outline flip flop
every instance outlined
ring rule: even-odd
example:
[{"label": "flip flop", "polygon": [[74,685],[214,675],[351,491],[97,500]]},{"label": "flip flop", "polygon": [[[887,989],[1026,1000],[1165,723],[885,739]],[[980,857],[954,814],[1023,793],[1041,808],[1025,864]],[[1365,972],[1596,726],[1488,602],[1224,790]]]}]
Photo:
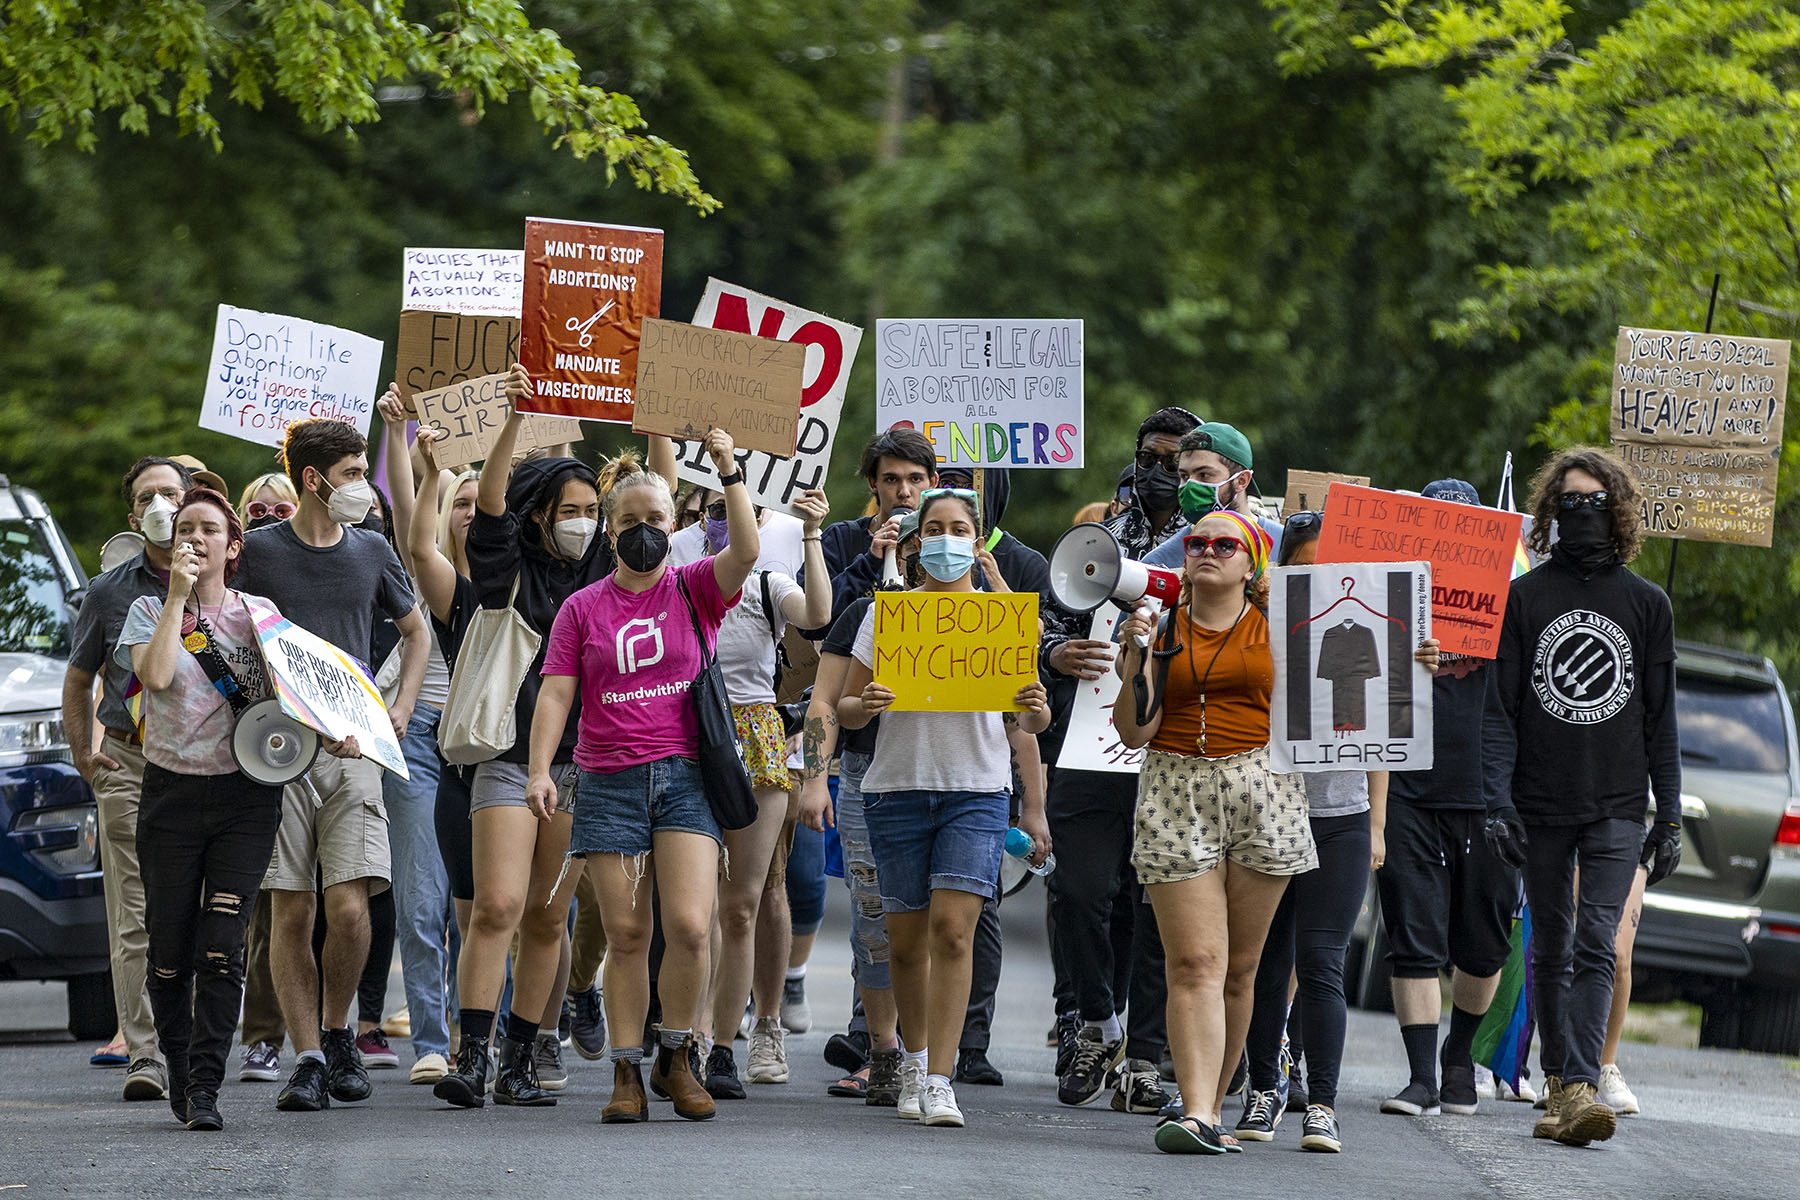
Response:
[{"label": "flip flop", "polygon": [[1227,1130],[1222,1124],[1214,1127],[1220,1143],[1226,1153],[1243,1153],[1243,1148],[1240,1142],[1231,1131]]},{"label": "flip flop", "polygon": [[1157,1149],[1165,1153],[1217,1155],[1225,1153],[1226,1149],[1219,1140],[1217,1127],[1204,1124],[1193,1118],[1177,1118],[1158,1123],[1154,1138]]},{"label": "flip flop", "polygon": [[869,1068],[865,1067],[853,1074],[844,1077],[827,1087],[828,1094],[833,1096],[856,1099],[866,1099],[868,1084],[867,1075]]},{"label": "flip flop", "polygon": [[122,1039],[95,1049],[89,1059],[90,1065],[106,1067],[129,1065],[128,1049]]}]

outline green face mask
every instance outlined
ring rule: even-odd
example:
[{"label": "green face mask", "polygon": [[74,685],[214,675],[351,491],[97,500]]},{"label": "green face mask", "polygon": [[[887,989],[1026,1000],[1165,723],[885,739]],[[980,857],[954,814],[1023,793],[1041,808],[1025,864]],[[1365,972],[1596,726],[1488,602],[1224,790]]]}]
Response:
[{"label": "green face mask", "polygon": [[1180,485],[1178,492],[1178,503],[1182,514],[1192,523],[1208,513],[1215,511],[1220,505],[1217,485],[1190,479]]}]

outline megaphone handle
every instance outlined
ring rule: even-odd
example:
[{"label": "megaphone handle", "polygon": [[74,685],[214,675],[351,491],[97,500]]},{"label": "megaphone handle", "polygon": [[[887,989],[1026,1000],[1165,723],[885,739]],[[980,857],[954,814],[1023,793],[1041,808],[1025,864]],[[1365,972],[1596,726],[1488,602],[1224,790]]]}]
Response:
[{"label": "megaphone handle", "polygon": [[[1142,613],[1147,613],[1147,619],[1153,627],[1160,616],[1162,609],[1161,601],[1154,596],[1146,595],[1143,599],[1138,611]],[[1150,643],[1150,638],[1148,634],[1138,634],[1133,637],[1134,643],[1140,651],[1147,651]]]},{"label": "megaphone handle", "polygon": [[322,797],[317,791],[312,781],[310,768],[306,773],[302,774],[296,782],[303,790],[310,801],[312,808],[316,811],[322,808],[324,802]]}]

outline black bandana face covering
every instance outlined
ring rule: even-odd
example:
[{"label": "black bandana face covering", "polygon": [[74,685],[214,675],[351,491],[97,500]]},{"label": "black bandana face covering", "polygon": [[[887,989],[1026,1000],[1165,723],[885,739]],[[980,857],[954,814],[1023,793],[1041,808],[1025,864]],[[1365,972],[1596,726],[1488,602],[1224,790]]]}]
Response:
[{"label": "black bandana face covering", "polygon": [[1556,521],[1558,539],[1552,548],[1552,556],[1579,575],[1586,577],[1618,561],[1613,544],[1613,519],[1610,512],[1590,507],[1561,512]]},{"label": "black bandana face covering", "polygon": [[618,535],[616,542],[617,553],[620,561],[633,570],[642,573],[647,573],[656,569],[665,559],[669,549],[669,535],[661,529],[651,525],[640,523],[629,528]]}]

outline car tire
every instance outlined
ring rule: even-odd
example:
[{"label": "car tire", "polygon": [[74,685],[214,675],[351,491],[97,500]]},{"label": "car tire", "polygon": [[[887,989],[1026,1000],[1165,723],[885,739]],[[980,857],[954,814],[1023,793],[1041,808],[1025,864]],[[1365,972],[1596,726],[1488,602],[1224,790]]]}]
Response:
[{"label": "car tire", "polygon": [[69,1031],[78,1040],[109,1039],[118,1030],[110,971],[72,977],[67,980]]},{"label": "car tire", "polygon": [[1740,1049],[1756,1052],[1791,1055],[1800,1054],[1800,992],[1766,987],[1743,989],[1738,1020]]}]

